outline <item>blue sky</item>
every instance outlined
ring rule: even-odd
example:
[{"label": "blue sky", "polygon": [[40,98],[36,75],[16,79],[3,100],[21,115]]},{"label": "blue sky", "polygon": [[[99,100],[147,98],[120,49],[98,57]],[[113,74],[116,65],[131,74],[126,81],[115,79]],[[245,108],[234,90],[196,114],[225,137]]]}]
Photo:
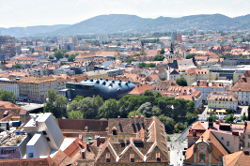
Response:
[{"label": "blue sky", "polygon": [[153,18],[161,16],[172,17],[178,17],[197,14],[209,14],[220,13],[232,17],[243,15],[250,14],[250,0],[0,0],[0,27],[14,27],[19,26],[42,25],[65,24],[73,24],[92,17],[103,14],[134,14],[143,17],[148,17]]}]

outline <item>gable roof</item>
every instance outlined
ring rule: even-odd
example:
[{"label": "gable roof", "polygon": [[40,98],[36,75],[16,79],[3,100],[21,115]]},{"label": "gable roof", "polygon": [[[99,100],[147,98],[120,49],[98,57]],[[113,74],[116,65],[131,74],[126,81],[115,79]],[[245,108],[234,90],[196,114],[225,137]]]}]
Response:
[{"label": "gable roof", "polygon": [[171,75],[175,75],[179,74],[179,71],[178,73],[175,69],[169,74]]},{"label": "gable roof", "polygon": [[223,159],[224,166],[249,166],[250,159],[250,155],[242,151],[238,151],[240,152],[237,152],[230,154],[224,156]]},{"label": "gable roof", "polygon": [[193,123],[191,128],[194,130],[206,130],[207,128],[207,127],[206,123],[200,121],[196,121],[198,122]]},{"label": "gable roof", "polygon": [[[227,151],[217,138],[216,138],[210,129],[206,130],[206,132],[202,134],[202,138],[201,136],[199,139],[200,140],[197,140],[195,144],[194,144],[189,148],[187,149],[186,154],[186,160],[187,160],[191,159],[194,154],[194,151],[196,144],[202,141],[204,141],[205,141],[212,145],[213,149],[217,149],[220,152],[221,156],[227,155],[228,153]],[[202,139],[203,136],[203,138],[203,140]]]}]

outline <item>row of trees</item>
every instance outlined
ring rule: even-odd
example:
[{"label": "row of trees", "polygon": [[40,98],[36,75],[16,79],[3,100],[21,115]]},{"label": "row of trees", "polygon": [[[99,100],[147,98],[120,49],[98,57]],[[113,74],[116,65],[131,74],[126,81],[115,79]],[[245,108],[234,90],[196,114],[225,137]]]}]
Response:
[{"label": "row of trees", "polygon": [[142,62],[144,63],[139,63],[139,68],[147,68],[151,67],[152,68],[156,66],[156,64],[154,63],[146,63]]},{"label": "row of trees", "polygon": [[194,102],[181,99],[177,99],[166,97],[162,97],[160,93],[152,91],[146,91],[144,95],[140,96],[125,96],[118,100],[113,99],[103,100],[100,96],[90,97],[83,97],[77,96],[75,99],[68,103],[65,97],[59,95],[59,94],[52,90],[48,92],[47,99],[45,106],[45,112],[51,112],[58,118],[66,117],[74,119],[80,119],[84,118],[89,119],[103,119],[116,118],[119,116],[124,118],[133,116],[138,115],[143,115],[146,117],[156,116],[165,124],[167,133],[170,133],[182,131],[189,124],[195,121],[197,117],[197,113],[194,108]]},{"label": "row of trees", "polygon": [[63,50],[57,49],[55,50],[54,51],[54,55],[50,55],[49,58],[50,59],[55,59],[56,57],[56,60],[59,60],[63,58],[67,58],[69,62],[71,62],[75,61],[75,59],[78,54],[70,54],[72,55],[65,54],[69,51],[67,50]]},{"label": "row of trees", "polygon": [[17,102],[16,101],[16,97],[14,93],[10,91],[5,91],[7,90],[0,89],[0,100],[3,101],[7,101],[13,103]]}]

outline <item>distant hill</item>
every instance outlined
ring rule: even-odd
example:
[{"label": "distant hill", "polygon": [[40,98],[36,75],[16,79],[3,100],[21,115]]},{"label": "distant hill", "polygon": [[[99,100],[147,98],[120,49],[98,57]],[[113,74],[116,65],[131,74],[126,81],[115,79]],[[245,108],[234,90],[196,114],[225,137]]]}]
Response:
[{"label": "distant hill", "polygon": [[134,15],[118,14],[113,14],[109,15],[103,15],[97,16],[81,22],[71,25],[40,26],[13,28],[0,28],[0,35],[10,35],[18,37],[25,36],[41,36],[64,35],[71,35],[94,34],[99,34],[122,33],[137,33],[158,32],[181,31],[186,31],[195,29],[200,30],[250,30],[250,15],[243,16],[232,18],[220,14],[204,15],[196,15],[188,16],[177,18],[163,17],[159,17],[155,19],[147,18],[142,18]]},{"label": "distant hill", "polygon": [[71,25],[54,25],[50,26],[36,26],[22,27],[4,28],[0,28],[0,35],[8,35],[18,37],[38,36],[42,36],[47,34],[58,30],[69,26]]}]

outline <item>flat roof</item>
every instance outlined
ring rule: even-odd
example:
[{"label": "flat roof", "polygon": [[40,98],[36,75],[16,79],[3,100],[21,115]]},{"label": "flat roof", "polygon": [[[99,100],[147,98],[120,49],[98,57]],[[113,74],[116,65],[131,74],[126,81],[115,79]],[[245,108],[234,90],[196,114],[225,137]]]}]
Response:
[{"label": "flat roof", "polygon": [[21,107],[29,112],[34,110],[39,109],[44,107],[44,104],[31,103],[23,102],[19,102],[16,104],[21,105]]},{"label": "flat roof", "polygon": [[34,145],[39,139],[39,138],[43,136],[41,133],[38,133],[34,134],[34,135],[29,141],[27,144],[28,145]]}]

